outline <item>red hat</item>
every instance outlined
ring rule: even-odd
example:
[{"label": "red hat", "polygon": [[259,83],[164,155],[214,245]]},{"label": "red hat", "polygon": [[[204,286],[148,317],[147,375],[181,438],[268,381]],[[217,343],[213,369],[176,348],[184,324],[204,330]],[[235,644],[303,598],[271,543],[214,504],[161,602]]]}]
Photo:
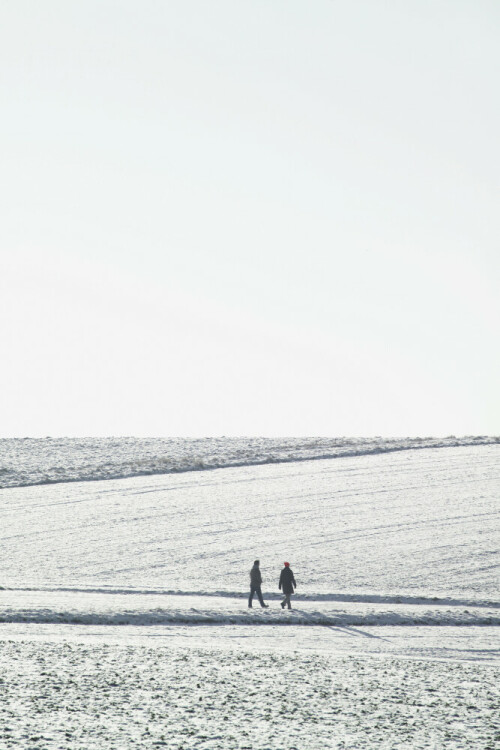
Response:
[{"label": "red hat", "polygon": [[286,566],[288,566],[291,564],[288,562],[284,562],[285,567]]}]

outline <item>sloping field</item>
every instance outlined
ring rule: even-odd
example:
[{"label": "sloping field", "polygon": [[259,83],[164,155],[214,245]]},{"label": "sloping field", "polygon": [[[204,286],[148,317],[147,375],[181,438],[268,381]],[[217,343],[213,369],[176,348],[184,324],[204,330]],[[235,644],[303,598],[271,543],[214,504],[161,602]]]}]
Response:
[{"label": "sloping field", "polygon": [[[99,750],[165,747],[214,750],[303,750],[329,748],[348,750],[440,748],[494,750],[500,741],[499,532],[499,445],[434,449],[286,464],[219,469],[173,475],[4,489],[0,499],[0,749]],[[268,609],[247,609],[248,571],[255,557],[260,557]],[[290,561],[299,584],[290,613],[279,608],[278,576],[284,560]]]},{"label": "sloping field", "polygon": [[500,449],[499,445],[419,451],[288,464],[245,467],[155,477],[6,489],[0,494],[0,585],[11,588],[32,587],[113,589],[208,594],[223,592],[234,596],[247,590],[249,569],[255,557],[260,557],[265,591],[277,593],[277,580],[284,559],[290,561],[298,582],[297,594],[319,600],[347,596],[417,596],[486,601],[497,597],[499,577],[499,523]]}]

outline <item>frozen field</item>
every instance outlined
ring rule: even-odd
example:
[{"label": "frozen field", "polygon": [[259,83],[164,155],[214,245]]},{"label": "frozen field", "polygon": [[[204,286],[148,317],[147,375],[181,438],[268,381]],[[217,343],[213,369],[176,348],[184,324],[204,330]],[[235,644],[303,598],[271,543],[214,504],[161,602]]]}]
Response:
[{"label": "frozen field", "polygon": [[497,748],[498,744],[498,670],[489,665],[459,660],[417,660],[396,656],[341,655],[327,650],[297,651],[275,648],[271,642],[256,648],[260,634],[247,633],[248,643],[220,649],[217,633],[210,647],[202,634],[202,645],[197,644],[195,631],[192,645],[143,635],[138,643],[116,642],[114,630],[102,640],[40,634],[2,641],[0,651],[2,663],[0,720],[3,728],[1,747],[97,749],[110,748],[284,748],[353,748]]},{"label": "frozen field", "polygon": [[[156,748],[368,748],[473,748],[493,750],[500,746],[499,477],[499,444],[409,450],[290,463],[245,466],[153,476],[5,488],[0,495],[0,748]],[[269,610],[247,609],[248,569],[259,556]],[[283,560],[290,560],[299,586],[290,612],[280,610],[277,583]]]}]

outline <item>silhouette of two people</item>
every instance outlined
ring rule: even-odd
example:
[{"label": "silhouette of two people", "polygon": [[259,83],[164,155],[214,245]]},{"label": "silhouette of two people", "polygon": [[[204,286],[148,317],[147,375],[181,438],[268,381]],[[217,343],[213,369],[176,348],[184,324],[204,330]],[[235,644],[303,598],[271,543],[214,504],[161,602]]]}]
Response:
[{"label": "silhouette of two people", "polygon": [[[281,604],[283,610],[286,606],[291,610],[291,602],[290,598],[296,587],[296,583],[293,572],[290,566],[289,562],[285,562],[284,567],[281,572],[279,582],[279,589],[284,593],[284,598]],[[254,596],[256,594],[262,608],[266,608],[270,605],[264,603],[261,588],[263,580],[260,569],[260,560],[255,560],[253,566],[250,571],[250,592],[248,602],[248,607],[252,609]]]}]

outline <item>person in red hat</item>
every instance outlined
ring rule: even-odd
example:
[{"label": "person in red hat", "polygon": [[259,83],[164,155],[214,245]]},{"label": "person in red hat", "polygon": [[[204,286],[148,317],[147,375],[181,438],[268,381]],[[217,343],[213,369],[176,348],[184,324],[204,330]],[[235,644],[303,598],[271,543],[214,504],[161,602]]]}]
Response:
[{"label": "person in red hat", "polygon": [[279,582],[279,589],[283,591],[284,597],[283,601],[281,602],[281,606],[284,610],[285,604],[291,609],[291,603],[290,598],[296,587],[296,583],[293,572],[290,566],[289,562],[285,562],[284,567],[281,572]]}]

